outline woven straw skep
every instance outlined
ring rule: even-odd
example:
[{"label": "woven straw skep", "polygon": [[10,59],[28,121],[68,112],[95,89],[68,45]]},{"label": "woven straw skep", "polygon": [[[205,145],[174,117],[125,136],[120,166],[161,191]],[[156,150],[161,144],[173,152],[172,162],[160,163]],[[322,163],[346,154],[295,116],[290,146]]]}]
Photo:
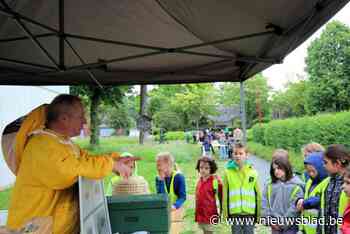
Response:
[{"label": "woven straw skep", "polygon": [[113,186],[113,195],[137,195],[148,194],[150,193],[148,183],[142,176],[132,176],[127,179],[123,179],[119,181],[115,184]]}]

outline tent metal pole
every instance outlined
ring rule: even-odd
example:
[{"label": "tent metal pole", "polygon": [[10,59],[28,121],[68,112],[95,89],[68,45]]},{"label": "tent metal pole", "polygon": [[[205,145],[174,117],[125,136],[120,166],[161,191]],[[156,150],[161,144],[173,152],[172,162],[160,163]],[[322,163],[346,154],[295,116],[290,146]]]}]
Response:
[{"label": "tent metal pole", "polygon": [[[15,14],[14,19],[15,21],[19,27],[20,28],[30,37],[32,41],[40,50],[51,63],[54,64],[57,69],[58,70],[59,70],[59,66],[55,60],[50,54],[41,44],[34,36],[31,32],[21,20]],[[2,5],[7,9],[7,10],[12,11],[10,7],[8,5],[4,0],[1,0]]]},{"label": "tent metal pole", "polygon": [[250,34],[239,36],[228,38],[220,40],[216,40],[214,41],[197,44],[187,46],[176,48],[178,50],[185,50],[190,49],[207,46],[210,45],[218,44],[228,42],[234,41],[251,38],[254,37],[267,36],[265,35],[275,34],[275,30],[270,30],[268,31],[262,32]]},{"label": "tent metal pole", "polygon": [[[4,39],[0,39],[0,43],[3,43],[16,41],[27,40],[31,38],[27,36],[22,36],[24,37],[17,37]],[[57,35],[54,33],[47,33],[43,34],[33,35],[35,38],[41,38],[55,36]]]},{"label": "tent metal pole", "polygon": [[65,19],[64,4],[64,0],[59,0],[59,33],[60,31],[59,38],[59,66],[61,70],[65,70],[65,43],[64,39],[65,35],[64,36],[65,28]]},{"label": "tent metal pole", "polygon": [[129,56],[125,57],[108,60],[103,61],[95,63],[86,64],[84,65],[74,66],[67,69],[68,70],[81,70],[85,69],[94,68],[100,67],[107,64],[112,63],[129,60],[133,59],[146,57],[156,55],[166,53],[164,52],[150,52],[152,53],[147,53],[136,55]]},{"label": "tent metal pole", "polygon": [[246,117],[245,100],[244,83],[244,81],[240,81],[240,109],[241,125],[243,132],[243,144],[246,145],[247,141],[246,135],[247,137],[246,130]]},{"label": "tent metal pole", "polygon": [[[38,22],[34,20],[20,14],[11,10],[12,9],[5,9],[1,7],[0,8],[0,13],[6,16],[13,18],[17,18],[25,21],[32,24],[48,30],[57,34],[59,34],[58,30],[56,30],[56,29]],[[3,0],[2,2],[4,2]]]},{"label": "tent metal pole", "polygon": [[92,37],[79,35],[73,34],[65,34],[66,38],[67,37],[78,39],[91,41],[104,43],[108,44],[112,44],[126,46],[138,48],[154,50],[158,51],[162,51],[166,52],[168,50],[167,48],[157,47],[139,44],[125,42],[110,40]]},{"label": "tent metal pole", "polygon": [[5,58],[0,58],[0,61],[4,61],[5,62],[17,64],[29,66],[39,68],[54,70],[56,70],[56,68],[55,67],[39,64],[26,62],[24,61],[17,60]]},{"label": "tent metal pole", "polygon": [[[86,64],[84,60],[79,54],[73,46],[66,37],[65,39],[64,37],[64,39],[67,44],[71,49],[76,56],[83,65],[87,65]],[[104,89],[103,88],[102,84],[98,81],[96,77],[93,73],[93,72],[88,69],[86,69],[87,74],[88,73],[90,77],[94,82],[94,83],[98,85],[100,89]]]}]

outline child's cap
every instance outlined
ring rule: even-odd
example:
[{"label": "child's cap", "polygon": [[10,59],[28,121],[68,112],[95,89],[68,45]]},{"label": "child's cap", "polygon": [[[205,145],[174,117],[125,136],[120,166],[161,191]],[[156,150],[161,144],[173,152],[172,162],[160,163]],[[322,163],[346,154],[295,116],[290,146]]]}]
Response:
[{"label": "child's cap", "polygon": [[119,156],[124,157],[134,157],[134,155],[128,152],[124,152]]},{"label": "child's cap", "polygon": [[[128,152],[124,152],[119,156],[122,157],[134,157],[134,155]],[[138,172],[137,166],[137,162],[135,161],[134,163],[135,167],[132,174],[133,175],[137,176]]]}]

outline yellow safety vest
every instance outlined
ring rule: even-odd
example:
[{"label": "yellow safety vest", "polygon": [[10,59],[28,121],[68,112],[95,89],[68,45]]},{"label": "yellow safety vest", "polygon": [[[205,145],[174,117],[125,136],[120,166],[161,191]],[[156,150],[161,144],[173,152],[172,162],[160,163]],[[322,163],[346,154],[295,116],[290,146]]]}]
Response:
[{"label": "yellow safety vest", "polygon": [[218,214],[221,214],[221,205],[219,197],[219,187],[218,178],[217,180],[216,176],[214,176],[213,181],[213,191],[214,189],[216,203],[217,211]]},{"label": "yellow safety vest", "polygon": [[170,188],[169,192],[167,189],[165,179],[164,182],[164,189],[168,194],[169,200],[171,203],[172,206],[176,201],[178,198],[179,197],[175,194],[174,189],[174,179],[177,174],[179,174],[179,172],[177,171],[173,171],[171,175]]},{"label": "yellow safety vest", "polygon": [[[308,220],[311,222],[304,225],[300,225],[300,230],[307,234],[316,234],[317,230],[317,223],[313,220],[317,220],[315,219],[318,218],[319,213],[319,209],[313,208],[315,209],[306,209],[302,212],[302,216],[306,219],[303,220]],[[319,195],[317,191],[319,191],[319,187],[320,189],[322,185],[320,182],[318,185],[316,185],[314,189],[310,192],[310,190],[312,183],[313,180],[311,178],[306,182],[305,189],[304,200],[306,200],[311,197]]]},{"label": "yellow safety vest", "polygon": [[227,169],[226,172],[228,188],[228,214],[237,215],[255,215],[255,214],[259,215],[260,208],[259,196],[260,192],[257,186],[258,183],[257,178],[257,173],[250,165],[246,165],[240,170],[236,169]]},{"label": "yellow safety vest", "polygon": [[[320,184],[321,185],[320,188],[321,202],[320,217],[324,217],[325,201],[325,195],[327,191],[328,186],[330,181],[330,177],[325,178]],[[343,190],[340,195],[339,201],[338,204],[339,204],[338,209],[338,216],[339,218],[343,217],[344,212],[349,200]],[[322,234],[325,234],[324,227],[322,227]],[[338,224],[338,233],[340,233],[340,227]],[[327,222],[327,220],[324,221]]]}]

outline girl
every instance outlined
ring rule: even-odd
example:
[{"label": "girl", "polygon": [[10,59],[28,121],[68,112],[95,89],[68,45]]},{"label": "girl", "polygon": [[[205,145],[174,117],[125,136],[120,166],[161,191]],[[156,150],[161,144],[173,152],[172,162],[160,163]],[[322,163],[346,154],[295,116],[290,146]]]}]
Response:
[{"label": "girl", "polygon": [[261,196],[258,179],[258,173],[247,160],[248,156],[246,148],[242,144],[237,144],[234,148],[234,152],[233,161],[232,159],[227,163],[224,176],[223,191],[223,214],[224,218],[228,218],[231,225],[231,229],[233,234],[239,233],[250,234],[254,233],[254,221],[256,221],[260,214]]},{"label": "girl", "polygon": [[294,234],[298,232],[298,227],[295,225],[288,225],[285,223],[283,218],[290,217],[298,217],[298,212],[296,208],[296,204],[297,200],[303,197],[302,182],[297,177],[293,175],[292,167],[287,157],[277,157],[271,164],[270,171],[271,181],[266,185],[263,193],[262,204],[262,216],[266,218],[266,220],[271,220],[267,217],[272,217],[277,218],[278,222],[277,225],[270,225],[272,230],[272,234]]},{"label": "girl", "polygon": [[319,189],[320,183],[328,176],[327,172],[324,167],[323,162],[323,152],[314,152],[310,153],[304,161],[305,169],[307,173],[309,178],[306,183],[305,190],[304,199],[300,199],[297,204],[297,209],[302,212],[303,217],[311,223],[305,223],[305,225],[301,225],[299,229],[303,231],[303,233],[310,234],[315,234],[316,232],[317,224],[311,221],[318,217],[319,213],[320,203],[320,199],[317,193],[316,193]]},{"label": "girl", "polygon": [[172,222],[171,227],[171,234],[178,234],[182,229],[182,227],[184,212],[183,206],[186,199],[186,191],[185,178],[183,174],[177,169],[173,156],[168,152],[164,152],[158,154],[156,158],[158,174],[156,178],[156,185],[157,193],[167,193],[171,204],[171,216]]},{"label": "girl", "polygon": [[326,223],[326,225],[319,225],[317,228],[317,233],[338,233],[340,226],[338,225],[327,225],[327,221],[328,222],[332,220],[334,221],[338,221],[338,218],[342,218],[345,208],[348,203],[348,199],[345,193],[343,192],[341,187],[343,183],[343,176],[345,172],[345,168],[349,165],[350,159],[350,154],[346,148],[342,145],[335,144],[329,146],[326,150],[324,156],[324,166],[328,173],[329,177],[322,181],[322,185],[320,191],[321,197],[321,201],[320,217],[324,219]]},{"label": "girl", "polygon": [[185,179],[184,175],[177,170],[173,156],[168,152],[164,152],[158,154],[156,158],[158,174],[156,178],[156,185],[157,193],[167,193],[171,202],[171,207],[173,211],[182,207],[186,199],[186,192]]},{"label": "girl", "polygon": [[196,201],[195,216],[195,220],[198,224],[200,229],[202,229],[204,234],[210,234],[214,232],[214,225],[211,225],[210,221],[211,217],[217,216],[221,213],[217,211],[220,209],[222,190],[222,183],[220,177],[215,174],[217,170],[217,166],[214,160],[208,157],[201,157],[197,162],[196,170],[199,172],[200,177],[197,183],[196,190]]}]

